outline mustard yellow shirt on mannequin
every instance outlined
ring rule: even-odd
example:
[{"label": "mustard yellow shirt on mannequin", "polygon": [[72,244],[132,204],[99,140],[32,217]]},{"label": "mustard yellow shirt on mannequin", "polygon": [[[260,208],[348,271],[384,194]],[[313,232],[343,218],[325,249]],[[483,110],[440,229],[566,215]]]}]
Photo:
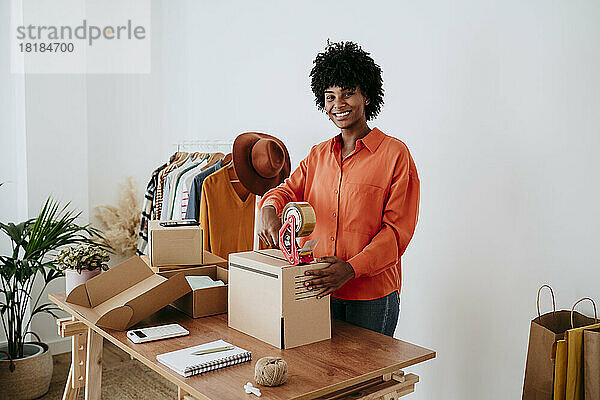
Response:
[{"label": "mustard yellow shirt on mannequin", "polygon": [[204,249],[223,258],[227,259],[230,253],[248,251],[253,249],[255,195],[250,193],[245,199],[241,198],[232,185],[227,168],[223,168],[204,179],[202,187],[199,222],[203,230]]}]

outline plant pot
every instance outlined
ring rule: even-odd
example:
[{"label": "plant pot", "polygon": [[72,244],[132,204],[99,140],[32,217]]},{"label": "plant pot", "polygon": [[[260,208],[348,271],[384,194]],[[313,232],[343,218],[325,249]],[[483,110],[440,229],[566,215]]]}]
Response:
[{"label": "plant pot", "polygon": [[[30,355],[23,358],[13,360],[15,368],[13,372],[10,371],[10,361],[6,359],[0,359],[0,396],[0,400],[29,400],[37,398],[48,392],[52,376],[53,368],[53,362],[51,354],[48,347],[45,343],[34,342],[25,344],[25,353]],[[7,345],[1,345],[0,350],[7,351]]]},{"label": "plant pot", "polygon": [[87,270],[83,270],[81,273],[75,270],[65,269],[66,296],[76,287],[84,283],[88,280],[100,274],[102,269],[96,269],[91,271]]}]

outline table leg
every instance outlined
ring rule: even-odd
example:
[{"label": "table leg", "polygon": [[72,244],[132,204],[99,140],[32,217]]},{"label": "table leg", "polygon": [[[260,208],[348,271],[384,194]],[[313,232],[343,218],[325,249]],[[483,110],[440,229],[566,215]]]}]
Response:
[{"label": "table leg", "polygon": [[93,329],[89,329],[87,342],[86,373],[85,400],[101,400],[102,360],[103,337],[97,333]]},{"label": "table leg", "polygon": [[87,348],[87,342],[88,330],[86,326],[86,330],[72,336],[72,365],[71,363],[72,371],[72,387],[75,388],[85,387],[85,378],[86,374],[85,370],[86,366]]},{"label": "table leg", "polygon": [[63,400],[77,400],[79,395],[79,389],[81,388],[77,387],[73,388],[72,384],[73,380],[74,371],[73,370],[73,365],[71,365],[62,399]]},{"label": "table leg", "polygon": [[195,398],[183,390],[182,388],[178,387],[178,400],[194,400]]},{"label": "table leg", "polygon": [[63,395],[63,400],[77,400],[79,394],[80,388],[85,386],[85,372],[86,356],[87,352],[86,347],[87,339],[89,328],[84,324],[72,317],[57,320],[58,330],[59,335],[66,338],[72,336],[72,360],[67,381]]}]

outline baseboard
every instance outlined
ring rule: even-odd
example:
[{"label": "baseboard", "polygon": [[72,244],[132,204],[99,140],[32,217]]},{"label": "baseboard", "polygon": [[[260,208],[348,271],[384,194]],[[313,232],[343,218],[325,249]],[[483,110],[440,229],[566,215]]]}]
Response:
[{"label": "baseboard", "polygon": [[61,354],[71,352],[71,345],[72,341],[70,337],[65,338],[59,338],[52,341],[46,342],[50,350],[53,355]]}]

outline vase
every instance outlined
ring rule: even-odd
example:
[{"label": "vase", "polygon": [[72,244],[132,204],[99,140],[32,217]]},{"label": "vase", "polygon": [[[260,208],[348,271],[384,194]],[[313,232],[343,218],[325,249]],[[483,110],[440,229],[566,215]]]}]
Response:
[{"label": "vase", "polygon": [[71,291],[76,287],[82,284],[101,273],[101,269],[96,269],[91,271],[87,270],[79,271],[67,269],[65,271],[66,295],[68,296]]},{"label": "vase", "polygon": [[[0,400],[28,400],[37,398],[47,393],[51,382],[53,367],[52,356],[46,343],[24,343],[24,357],[22,358],[13,360],[14,369],[11,373],[10,368],[11,361],[8,360],[4,353],[0,353],[0,392]],[[7,345],[0,346],[0,351],[7,351]]]}]

